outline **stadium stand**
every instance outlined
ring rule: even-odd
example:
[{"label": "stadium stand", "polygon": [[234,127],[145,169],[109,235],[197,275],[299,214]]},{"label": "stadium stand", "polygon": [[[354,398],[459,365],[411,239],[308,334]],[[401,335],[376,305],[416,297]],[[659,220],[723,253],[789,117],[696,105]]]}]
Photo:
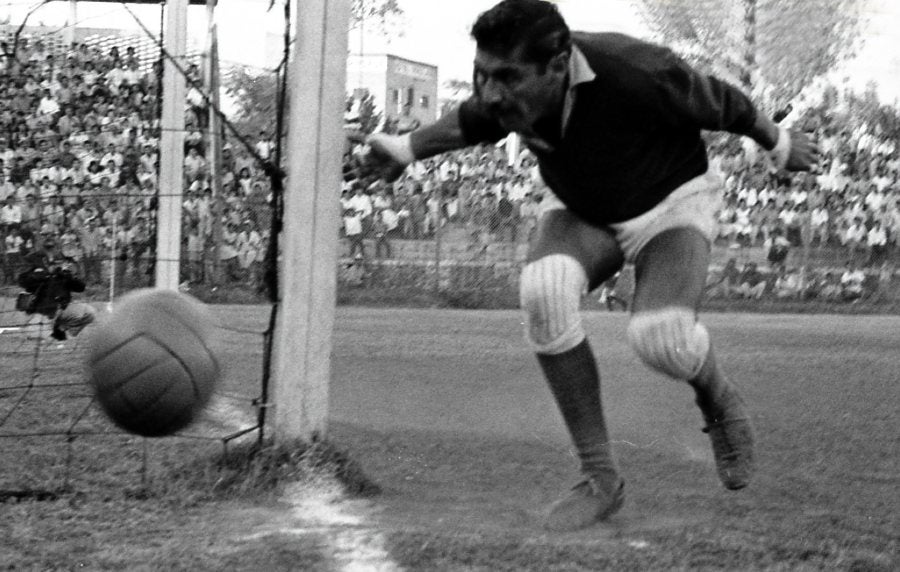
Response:
[{"label": "stadium stand", "polygon": [[[54,34],[22,36],[13,54],[6,34],[0,70],[0,234],[2,238],[2,280],[13,283],[22,257],[46,235],[57,239],[93,285],[115,278],[117,285],[132,287],[150,284],[154,257],[155,207],[158,190],[159,84],[158,48],[149,39],[88,30],[70,47]],[[768,277],[765,293],[775,297],[806,296],[825,289],[849,266],[860,266],[873,283],[891,282],[900,244],[900,122],[896,109],[880,105],[876,98],[831,87],[792,119],[813,135],[825,153],[819,172],[787,178],[770,171],[753,146],[729,136],[709,140],[713,164],[725,181],[725,201],[714,251],[717,273],[733,257],[743,267],[752,262]],[[437,256],[469,264],[514,265],[522,260],[545,193],[533,157],[525,150],[511,161],[503,147],[480,146],[415,163],[394,185],[356,178],[349,167],[340,196],[344,235],[344,266],[353,261],[428,261]],[[199,105],[186,102],[183,279],[189,283],[205,282],[214,274],[229,282],[256,287],[269,236],[271,195],[268,178],[241,147],[226,144],[223,161],[221,214],[217,222],[202,127],[206,119]],[[256,142],[256,150],[265,156],[274,146],[264,131]],[[201,82],[200,67],[194,63],[188,70],[189,82]],[[348,146],[348,165],[362,149],[359,144]],[[214,239],[215,222],[221,223],[221,240]],[[712,273],[710,284],[722,284],[721,275]],[[722,296],[735,291],[717,286]]]},{"label": "stadium stand", "polygon": [[[106,282],[114,271],[117,284],[127,288],[150,284],[154,257],[158,160],[160,85],[158,49],[148,38],[86,31],[79,42],[67,47],[56,34],[21,36],[13,52],[9,35],[5,36],[0,83],[0,228],[2,235],[2,276],[6,283],[14,282],[23,256],[49,235],[62,241],[66,255],[82,266],[90,284]],[[267,181],[244,153],[225,147],[223,186],[223,244],[217,249],[213,236],[210,172],[203,156],[203,138],[198,135],[202,119],[190,105],[186,109],[184,204],[186,280],[202,280],[220,258],[230,280],[255,281],[265,244],[269,219],[259,206],[266,203]],[[199,65],[189,66],[189,82],[200,82]]]}]

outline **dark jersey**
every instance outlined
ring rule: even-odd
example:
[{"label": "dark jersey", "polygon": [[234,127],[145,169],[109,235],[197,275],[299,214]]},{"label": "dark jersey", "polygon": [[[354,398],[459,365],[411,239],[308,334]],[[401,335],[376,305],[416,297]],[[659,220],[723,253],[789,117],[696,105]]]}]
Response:
[{"label": "dark jersey", "polygon": [[[623,35],[610,33],[573,33],[573,42],[582,52],[596,75],[595,80],[575,85],[575,100],[565,133],[559,141],[551,141],[552,151],[533,147],[543,179],[568,208],[587,221],[600,225],[631,219],[651,209],[682,184],[706,172],[709,164],[700,130],[727,131],[748,136],[756,120],[756,109],[750,100],[738,89],[720,80],[697,72],[668,49]],[[459,110],[461,131],[468,143],[496,142],[508,134],[480,105],[474,96],[462,104]]]}]

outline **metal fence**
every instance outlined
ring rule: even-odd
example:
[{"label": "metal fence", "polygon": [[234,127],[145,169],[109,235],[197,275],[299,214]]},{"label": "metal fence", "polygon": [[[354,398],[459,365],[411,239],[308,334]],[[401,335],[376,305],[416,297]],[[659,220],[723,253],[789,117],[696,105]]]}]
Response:
[{"label": "metal fence", "polygon": [[[533,221],[515,217],[504,221],[493,218],[483,221],[471,218],[443,218],[425,234],[416,238],[400,229],[390,235],[369,230],[360,237],[342,238],[341,257],[338,271],[339,301],[343,303],[434,305],[467,308],[514,308],[518,306],[518,276],[527,254],[527,241],[534,227]],[[789,243],[777,253],[761,243],[745,244],[732,242],[725,233],[713,243],[711,264],[705,296],[708,301],[753,303],[771,301],[817,304],[848,304],[868,301],[893,304],[900,299],[900,290],[895,274],[900,255],[894,245],[873,255],[871,249],[834,243]],[[589,295],[587,302],[591,307],[627,307],[633,288],[633,268],[626,266],[618,276]]]}]

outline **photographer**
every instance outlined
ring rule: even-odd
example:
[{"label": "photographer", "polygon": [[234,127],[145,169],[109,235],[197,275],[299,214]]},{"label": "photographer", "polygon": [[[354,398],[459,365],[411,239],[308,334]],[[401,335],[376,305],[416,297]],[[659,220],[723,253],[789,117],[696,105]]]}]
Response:
[{"label": "photographer", "polygon": [[61,341],[67,339],[67,334],[76,335],[85,327],[95,320],[95,311],[89,304],[72,302],[72,293],[85,291],[85,282],[76,275],[75,266],[71,260],[60,255],[55,238],[45,236],[41,249],[25,256],[24,264],[27,269],[18,276],[19,285],[26,291],[19,296],[17,309],[28,314],[39,314],[52,319],[53,327],[51,335],[54,339]]}]

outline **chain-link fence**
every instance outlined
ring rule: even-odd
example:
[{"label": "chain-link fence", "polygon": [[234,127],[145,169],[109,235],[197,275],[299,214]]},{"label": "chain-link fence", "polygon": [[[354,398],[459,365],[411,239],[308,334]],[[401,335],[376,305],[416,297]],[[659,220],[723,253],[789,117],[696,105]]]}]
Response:
[{"label": "chain-link fence", "polygon": [[[339,270],[339,302],[390,305],[433,305],[463,308],[516,308],[518,304],[518,276],[527,254],[527,224],[519,218],[504,222],[517,228],[495,224],[484,226],[448,218],[422,238],[411,238],[403,232],[363,231],[360,237],[343,237]],[[892,308],[900,298],[895,273],[900,255],[894,247],[881,251],[864,248],[852,249],[840,244],[788,244],[771,245],[734,243],[721,236],[712,247],[712,259],[705,298],[712,306],[742,305],[747,308],[760,301],[804,303],[812,310],[816,305],[873,303]],[[633,269],[629,264],[618,276],[588,296],[588,307],[627,308],[633,288]],[[522,240],[511,241],[505,238],[520,235]]]}]

